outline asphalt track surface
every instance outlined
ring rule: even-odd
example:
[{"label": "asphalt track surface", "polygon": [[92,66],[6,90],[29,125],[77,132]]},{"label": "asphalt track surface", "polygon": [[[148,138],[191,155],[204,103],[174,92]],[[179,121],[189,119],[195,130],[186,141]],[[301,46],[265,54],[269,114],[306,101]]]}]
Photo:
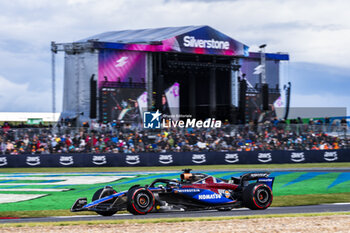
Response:
[{"label": "asphalt track surface", "polygon": [[109,217],[105,217],[97,215],[78,215],[79,213],[75,216],[48,217],[38,218],[31,218],[9,219],[0,219],[0,223],[18,223],[41,222],[53,222],[76,221],[84,221],[107,220],[119,220],[142,219],[174,218],[184,218],[207,217],[218,217],[241,216],[254,215],[283,214],[306,213],[314,213],[337,212],[350,212],[350,203],[338,203],[336,204],[328,204],[305,206],[277,207],[271,207],[265,210],[255,210],[255,211],[244,208],[238,209],[234,209],[230,211],[218,211],[214,210],[206,211],[190,211],[186,212],[182,211],[177,211],[161,213],[152,213],[145,215],[140,215],[136,216],[131,214],[117,214]]}]

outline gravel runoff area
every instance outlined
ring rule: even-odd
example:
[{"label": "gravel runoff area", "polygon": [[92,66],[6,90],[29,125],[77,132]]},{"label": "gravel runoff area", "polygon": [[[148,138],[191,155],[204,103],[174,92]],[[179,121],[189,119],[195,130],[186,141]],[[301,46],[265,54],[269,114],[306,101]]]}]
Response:
[{"label": "gravel runoff area", "polygon": [[161,223],[145,223],[109,224],[87,225],[61,226],[48,226],[26,227],[1,227],[0,232],[72,232],[76,233],[103,232],[159,232],[202,232],[272,232],[333,232],[350,232],[350,215],[334,215],[332,216],[298,217],[283,217],[267,218],[245,219],[239,219],[212,221],[175,222],[171,223],[167,222]]}]

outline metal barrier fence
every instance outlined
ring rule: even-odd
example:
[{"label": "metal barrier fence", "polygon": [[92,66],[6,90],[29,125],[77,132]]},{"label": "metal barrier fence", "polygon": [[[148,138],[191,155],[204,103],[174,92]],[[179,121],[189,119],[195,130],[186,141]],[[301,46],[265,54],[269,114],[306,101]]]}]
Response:
[{"label": "metal barrier fence", "polygon": [[97,127],[66,127],[66,126],[50,128],[20,128],[0,129],[0,140],[5,137],[11,140],[16,140],[24,136],[33,137],[37,136],[60,135],[68,135],[72,136],[78,134],[84,133],[91,134],[116,134],[120,133],[147,132],[148,135],[157,134],[166,131],[175,131],[180,134],[182,133],[210,131],[215,132],[223,132],[232,136],[244,133],[253,133],[257,134],[270,133],[286,133],[284,132],[294,133],[297,135],[301,135],[304,133],[316,133],[314,134],[324,133],[342,138],[350,135],[350,128],[345,125],[320,125],[298,124],[280,124],[274,125],[270,123],[266,124],[260,124],[256,125],[252,124],[240,125],[223,125],[222,128],[216,129],[201,128],[195,129],[190,128],[162,129],[156,130],[144,129],[139,126],[131,126],[113,127],[109,125],[105,125]]}]

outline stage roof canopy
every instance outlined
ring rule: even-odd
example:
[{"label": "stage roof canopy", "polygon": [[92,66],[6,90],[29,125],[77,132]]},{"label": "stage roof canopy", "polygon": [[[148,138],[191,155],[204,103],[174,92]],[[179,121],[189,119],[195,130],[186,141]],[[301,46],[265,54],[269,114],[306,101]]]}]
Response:
[{"label": "stage roof canopy", "polygon": [[129,30],[116,31],[106,32],[99,34],[77,41],[78,43],[93,42],[96,48],[103,48],[129,50],[159,52],[177,52],[201,54],[231,55],[238,56],[249,56],[248,46],[208,26],[185,26],[183,27],[169,27],[149,29]]},{"label": "stage roof canopy", "polygon": [[143,43],[150,44],[156,42],[158,42],[178,36],[182,34],[190,32],[206,26],[185,26],[181,27],[170,27],[147,29],[127,30],[117,31],[113,31],[101,33],[87,38],[77,42],[86,42],[90,40],[95,40],[103,42],[120,43]]}]

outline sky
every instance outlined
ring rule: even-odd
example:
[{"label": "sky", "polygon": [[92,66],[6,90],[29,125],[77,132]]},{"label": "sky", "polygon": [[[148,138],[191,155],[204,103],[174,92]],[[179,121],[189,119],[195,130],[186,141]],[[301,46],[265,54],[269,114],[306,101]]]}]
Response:
[{"label": "sky", "polygon": [[[62,42],[71,42],[106,31],[192,25],[208,25],[249,46],[251,51],[258,51],[258,45],[267,44],[266,52],[289,52],[291,61],[283,63],[282,84],[291,81],[292,85],[291,107],[346,107],[350,110],[350,1],[342,0],[230,0],[95,0],[62,0],[58,1],[44,0],[0,0],[0,112],[52,112],[51,83],[51,60],[50,45],[51,41]],[[56,99],[58,111],[62,109],[63,89],[63,54],[58,54],[57,59],[57,94]]]}]

